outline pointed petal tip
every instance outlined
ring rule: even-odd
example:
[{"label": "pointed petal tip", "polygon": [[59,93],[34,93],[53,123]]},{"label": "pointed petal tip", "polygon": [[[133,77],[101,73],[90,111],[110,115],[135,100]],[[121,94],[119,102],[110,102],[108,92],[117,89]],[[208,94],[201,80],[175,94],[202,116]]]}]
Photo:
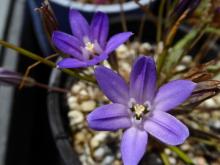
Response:
[{"label": "pointed petal tip", "polygon": [[154,100],[154,109],[158,111],[169,111],[176,107],[180,105],[190,97],[194,89],[196,88],[197,84],[189,80],[173,80],[162,86],[159,89]]},{"label": "pointed petal tip", "polygon": [[168,145],[179,145],[185,142],[189,135],[189,131],[187,127],[180,121],[173,116],[165,112],[161,111],[154,111],[152,116],[147,120],[144,121],[144,129],[150,134],[162,142]]}]

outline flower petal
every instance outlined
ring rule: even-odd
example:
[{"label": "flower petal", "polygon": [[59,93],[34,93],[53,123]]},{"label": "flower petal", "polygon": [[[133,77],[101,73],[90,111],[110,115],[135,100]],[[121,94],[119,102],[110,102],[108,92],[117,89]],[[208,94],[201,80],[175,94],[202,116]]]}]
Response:
[{"label": "flower petal", "polygon": [[96,65],[97,64],[107,59],[108,58],[108,54],[104,53],[101,54],[96,56],[92,59],[87,61],[88,66]]},{"label": "flower petal", "polygon": [[133,35],[133,33],[129,32],[122,32],[124,33],[120,33],[115,35],[111,37],[107,44],[105,52],[108,54],[109,54],[122,44],[128,40],[131,35]]},{"label": "flower petal", "polygon": [[156,95],[153,106],[155,110],[164,111],[168,111],[176,107],[182,103],[189,97],[196,86],[196,84],[191,81],[187,80],[175,80],[166,84],[159,88],[159,90]]},{"label": "flower petal", "polygon": [[126,105],[128,104],[129,94],[127,85],[123,78],[113,71],[105,67],[101,66],[100,66],[95,69],[95,76],[100,88],[109,99],[114,103],[120,103]]},{"label": "flower petal", "polygon": [[97,108],[87,116],[87,119],[89,127],[96,130],[113,131],[115,131],[122,128],[126,128],[130,127],[131,123],[131,121],[129,118],[128,111],[126,107],[120,104],[109,104]]},{"label": "flower petal", "polygon": [[57,65],[58,68],[77,68],[86,67],[87,65],[85,62],[81,61],[71,58],[64,58],[64,59],[58,62]]},{"label": "flower petal", "polygon": [[135,100],[141,104],[147,101],[151,102],[154,97],[156,88],[156,79],[157,81],[156,72],[156,66],[154,61],[153,58],[144,56],[141,56],[136,60],[134,64],[131,72],[130,83],[130,97],[134,98]]},{"label": "flower petal", "polygon": [[97,40],[100,45],[102,48],[103,49],[104,49],[108,35],[109,31],[109,22],[108,17],[105,13],[101,12],[97,12],[94,16],[91,23],[91,30],[93,41]]},{"label": "flower petal", "polygon": [[55,31],[52,36],[52,40],[55,46],[64,53],[72,56],[79,59],[83,60],[83,55],[82,57],[81,52],[80,48],[82,44],[80,40],[79,40],[75,37],[66,33],[61,32],[59,31]]},{"label": "flower petal", "polygon": [[69,19],[72,32],[76,37],[83,41],[84,36],[89,37],[89,25],[87,21],[77,10],[71,9],[69,15]]},{"label": "flower petal", "polygon": [[121,144],[120,149],[121,147],[121,152],[124,165],[137,165],[143,156],[146,150],[148,138],[148,134],[143,130],[141,130],[135,127],[131,127],[125,131],[122,137]]},{"label": "flower petal", "polygon": [[161,111],[154,111],[144,122],[144,129],[148,132],[153,136],[163,142],[169,145],[178,145],[183,143],[189,135],[189,132],[187,127],[173,116],[165,112]]}]

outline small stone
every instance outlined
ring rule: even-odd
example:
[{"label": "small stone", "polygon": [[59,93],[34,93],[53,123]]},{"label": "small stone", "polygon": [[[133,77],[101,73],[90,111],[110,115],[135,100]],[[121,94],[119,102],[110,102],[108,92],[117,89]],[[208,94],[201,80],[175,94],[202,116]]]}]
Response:
[{"label": "small stone", "polygon": [[167,148],[163,151],[168,155],[172,154],[171,153],[171,150],[168,148]]},{"label": "small stone", "polygon": [[82,154],[84,151],[84,145],[83,145],[85,141],[85,134],[82,132],[78,132],[80,133],[75,134],[74,139],[74,147],[75,151],[79,154]]},{"label": "small stone", "polygon": [[105,154],[106,153],[104,148],[102,147],[100,148],[98,148],[98,149],[94,151],[94,156],[97,161],[101,161],[103,158]]},{"label": "small stone", "polygon": [[72,89],[71,87],[71,92],[76,93],[78,93],[82,88],[83,87],[77,84],[75,85],[73,85]]},{"label": "small stone", "polygon": [[102,142],[106,139],[107,135],[107,133],[105,132],[99,132],[91,139],[90,144],[93,149],[98,147],[100,144]]},{"label": "small stone", "polygon": [[147,43],[143,43],[140,47],[139,49],[140,53],[146,54],[147,53],[148,53],[154,49],[152,48],[151,44]]},{"label": "small stone", "polygon": [[90,101],[84,101],[81,105],[81,107],[82,111],[87,112],[89,112],[93,110],[93,108],[94,110],[96,106],[96,102],[92,100],[88,100]]},{"label": "small stone", "polygon": [[127,57],[127,53],[128,49],[126,46],[126,45],[123,44],[117,48],[116,51],[117,56],[119,59],[123,59]]},{"label": "small stone", "polygon": [[184,56],[182,60],[183,63],[187,64],[191,63],[192,59],[192,57],[188,55],[186,56]]},{"label": "small stone", "polygon": [[203,158],[205,157],[196,157],[194,160],[196,161],[194,163],[198,165],[207,165],[207,163],[205,159]]},{"label": "small stone", "polygon": [[109,155],[107,156],[106,156],[102,162],[103,165],[112,165],[112,163],[114,160],[114,156],[113,155]]},{"label": "small stone", "polygon": [[71,102],[73,103],[69,104],[69,106],[71,110],[75,110],[80,109],[80,106],[78,102]]},{"label": "small stone", "polygon": [[204,102],[206,106],[210,108],[211,107],[217,107],[218,106],[216,102],[215,103],[214,99],[210,98],[212,99],[209,99]]},{"label": "small stone", "polygon": [[189,151],[191,147],[190,146],[189,144],[184,144],[179,147],[184,151]]},{"label": "small stone", "polygon": [[186,68],[186,66],[184,65],[179,65],[176,67],[176,71],[180,72],[181,71],[185,70]]},{"label": "small stone", "polygon": [[169,160],[170,164],[175,165],[176,165],[176,159],[173,157],[169,157]]},{"label": "small stone", "polygon": [[113,163],[113,165],[122,165],[121,161],[117,160],[116,159]]},{"label": "small stone", "polygon": [[75,110],[73,111],[69,111],[68,116],[70,119],[70,124],[73,125],[78,124],[82,122],[83,122],[84,118],[83,114],[80,112]]},{"label": "small stone", "polygon": [[73,103],[77,102],[77,98],[72,96],[68,98],[68,103],[69,105]]}]

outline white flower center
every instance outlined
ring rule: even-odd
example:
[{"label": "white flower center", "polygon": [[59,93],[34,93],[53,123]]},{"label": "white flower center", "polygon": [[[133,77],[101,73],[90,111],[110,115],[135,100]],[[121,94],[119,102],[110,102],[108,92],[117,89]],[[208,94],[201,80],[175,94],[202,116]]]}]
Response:
[{"label": "white flower center", "polygon": [[133,104],[132,108],[131,106],[131,111],[133,112],[134,116],[137,120],[140,120],[143,116],[145,114],[148,112],[148,107],[146,105],[138,104]]},{"label": "white flower center", "polygon": [[85,49],[90,52],[93,53],[94,53],[94,44],[91,42],[86,42],[85,45]]},{"label": "white flower center", "polygon": [[148,101],[147,101],[142,104],[137,103],[135,99],[133,98],[131,98],[128,103],[128,105],[132,113],[132,115],[135,119],[136,121],[140,120],[145,116],[146,116],[147,113],[151,111],[152,107],[151,108],[151,103]]}]

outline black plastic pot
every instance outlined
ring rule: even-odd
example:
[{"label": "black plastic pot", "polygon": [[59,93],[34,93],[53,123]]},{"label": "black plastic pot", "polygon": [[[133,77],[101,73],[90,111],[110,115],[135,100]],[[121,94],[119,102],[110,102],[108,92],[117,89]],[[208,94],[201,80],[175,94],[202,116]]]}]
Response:
[{"label": "black plastic pot", "polygon": [[[55,142],[61,157],[65,165],[80,165],[80,162],[76,153],[75,153],[71,144],[70,132],[68,118],[67,119],[68,108],[66,104],[65,96],[61,94],[52,92],[49,92],[48,97],[48,113],[49,121],[52,131],[54,139]],[[67,82],[71,82],[74,80],[68,80],[67,76],[62,73],[58,70],[57,69],[53,69],[50,77],[49,84],[50,86],[57,87],[57,86],[62,87]]]}]

